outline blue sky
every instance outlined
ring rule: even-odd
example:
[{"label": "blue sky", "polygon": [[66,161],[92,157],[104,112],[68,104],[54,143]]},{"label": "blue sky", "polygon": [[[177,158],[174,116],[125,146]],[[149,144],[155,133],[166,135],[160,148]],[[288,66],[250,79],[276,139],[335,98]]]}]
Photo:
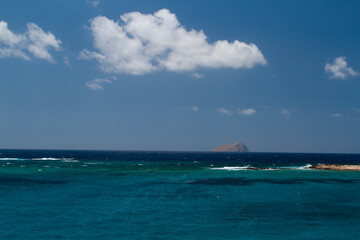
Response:
[{"label": "blue sky", "polygon": [[210,150],[219,145],[241,141],[247,144],[251,151],[264,152],[333,152],[358,153],[360,137],[360,57],[358,46],[360,39],[360,3],[356,1],[136,1],[85,0],[20,1],[0,1],[0,148],[146,150]]}]

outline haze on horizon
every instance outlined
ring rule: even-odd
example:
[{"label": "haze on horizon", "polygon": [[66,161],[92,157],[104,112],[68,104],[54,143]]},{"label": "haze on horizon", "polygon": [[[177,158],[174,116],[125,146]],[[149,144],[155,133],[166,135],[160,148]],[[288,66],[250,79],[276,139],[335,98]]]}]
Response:
[{"label": "haze on horizon", "polygon": [[268,1],[264,0],[246,1],[147,1],[83,0],[25,1],[0,1],[0,149],[61,149],[207,151],[224,144],[244,142],[252,152],[304,152],[359,153],[360,129],[360,104],[359,89],[360,55],[358,49],[360,38],[360,1]]}]

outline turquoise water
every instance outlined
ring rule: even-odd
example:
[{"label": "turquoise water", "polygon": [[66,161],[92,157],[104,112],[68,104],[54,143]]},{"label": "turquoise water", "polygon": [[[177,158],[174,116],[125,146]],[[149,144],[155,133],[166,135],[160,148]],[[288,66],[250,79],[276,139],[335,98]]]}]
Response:
[{"label": "turquoise water", "polygon": [[310,170],[304,167],[308,164],[327,163],[340,163],[355,164],[360,162],[360,155],[251,153],[247,154],[211,153],[77,151],[40,151],[0,150],[0,239],[250,239],[359,239],[360,223],[360,172],[349,172]]}]

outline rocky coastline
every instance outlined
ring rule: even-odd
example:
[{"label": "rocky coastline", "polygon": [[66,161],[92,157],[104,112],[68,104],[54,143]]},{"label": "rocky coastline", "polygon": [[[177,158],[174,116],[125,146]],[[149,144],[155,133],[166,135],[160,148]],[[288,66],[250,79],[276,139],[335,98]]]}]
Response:
[{"label": "rocky coastline", "polygon": [[351,165],[333,164],[318,164],[309,167],[310,169],[325,170],[329,170],[346,171],[360,171],[360,165]]}]

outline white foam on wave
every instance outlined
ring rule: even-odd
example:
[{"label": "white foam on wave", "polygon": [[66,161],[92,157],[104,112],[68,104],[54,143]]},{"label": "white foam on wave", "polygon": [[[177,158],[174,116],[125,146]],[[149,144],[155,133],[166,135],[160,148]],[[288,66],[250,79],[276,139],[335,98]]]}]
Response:
[{"label": "white foam on wave", "polygon": [[75,160],[74,158],[63,158],[62,157],[61,162],[79,162],[79,160]]},{"label": "white foam on wave", "polygon": [[59,158],[45,157],[41,158],[32,158],[32,160],[37,161],[57,161],[62,159]]},{"label": "white foam on wave", "polygon": [[312,166],[311,164],[307,164],[304,166],[295,166],[285,167],[281,167],[281,169],[286,169],[301,170],[310,170]]},{"label": "white foam on wave", "polygon": [[28,159],[22,158],[0,158],[0,161],[26,161],[30,160],[37,161],[54,161],[71,162],[78,162],[80,161],[73,159],[75,158],[60,158],[48,157],[44,157],[42,158],[32,158]]},{"label": "white foam on wave", "polygon": [[313,167],[312,166],[311,164],[307,164],[304,166],[298,167],[297,169],[307,170],[311,168],[309,167]]},{"label": "white foam on wave", "polygon": [[286,170],[311,170],[311,164],[307,164],[304,166],[294,166],[282,167],[278,167],[270,168],[272,167],[263,168],[253,167],[249,165],[245,166],[231,166],[233,167],[228,166],[212,168],[209,169],[216,170],[223,170],[230,171],[249,170],[258,170],[267,171]]},{"label": "white foam on wave", "polygon": [[[275,168],[265,168],[265,169],[261,169],[261,170],[264,170],[264,171],[275,171],[275,170],[280,170]],[[260,169],[259,170],[260,170]]]},{"label": "white foam on wave", "polygon": [[237,166],[231,167],[227,166],[216,168],[211,168],[209,169],[216,170],[224,170],[231,171],[244,170],[248,170],[250,166],[251,165],[246,165],[248,166]]},{"label": "white foam on wave", "polygon": [[25,160],[27,159],[17,158],[0,158],[0,161],[20,161]]},{"label": "white foam on wave", "polygon": [[48,157],[45,157],[41,158],[33,158],[30,160],[37,161],[55,161],[70,162],[78,162],[78,160],[74,160],[74,158],[58,158]]}]

